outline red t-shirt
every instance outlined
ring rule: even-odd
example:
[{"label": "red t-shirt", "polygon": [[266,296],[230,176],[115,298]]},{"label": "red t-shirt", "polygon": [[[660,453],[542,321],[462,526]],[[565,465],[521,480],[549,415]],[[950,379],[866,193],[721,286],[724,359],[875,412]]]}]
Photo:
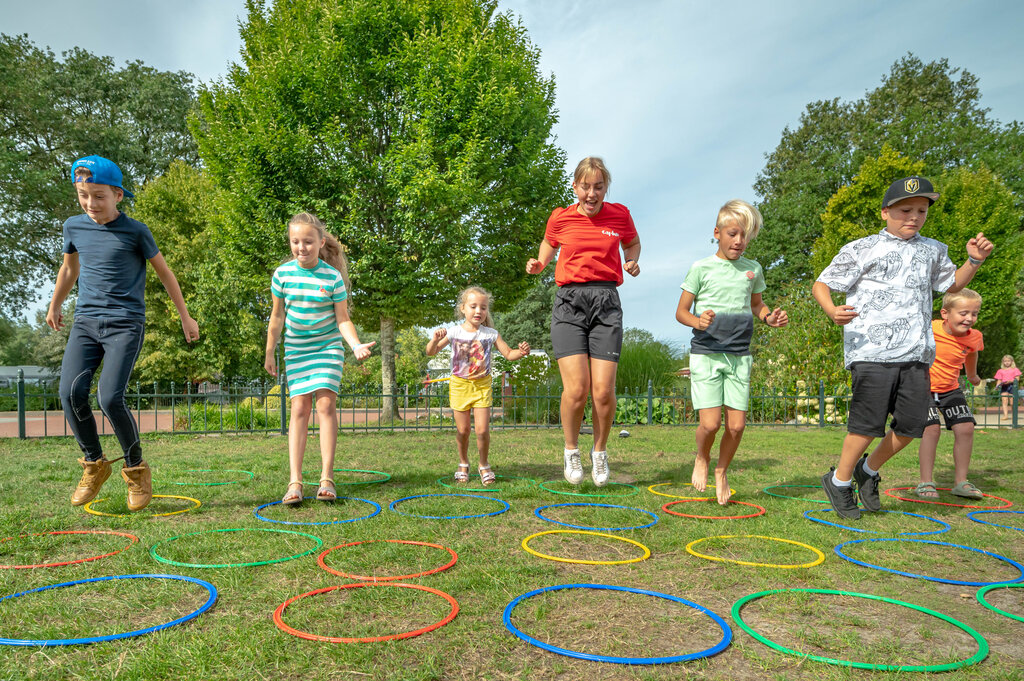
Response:
[{"label": "red t-shirt", "polygon": [[544,238],[551,246],[561,249],[556,263],[555,278],[557,285],[598,281],[614,281],[620,286],[624,280],[620,255],[620,245],[628,244],[638,235],[628,209],[622,204],[604,202],[598,214],[592,218],[577,212],[578,204],[554,210],[548,220]]},{"label": "red t-shirt", "polygon": [[965,336],[954,336],[944,331],[942,320],[933,320],[932,328],[936,343],[936,357],[930,369],[930,388],[932,392],[941,393],[950,391],[959,387],[958,377],[967,356],[972,353],[983,349],[983,335],[979,330],[971,329]]}]

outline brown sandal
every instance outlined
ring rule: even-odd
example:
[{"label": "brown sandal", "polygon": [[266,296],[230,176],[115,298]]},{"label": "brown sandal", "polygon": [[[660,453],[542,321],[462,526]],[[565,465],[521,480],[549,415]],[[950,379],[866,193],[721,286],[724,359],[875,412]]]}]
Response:
[{"label": "brown sandal", "polygon": [[334,480],[326,478],[320,480],[320,486],[316,495],[316,499],[322,501],[335,501],[337,497]]},{"label": "brown sandal", "polygon": [[303,482],[299,481],[295,481],[289,483],[286,493],[282,499],[281,503],[285,505],[298,505],[303,500],[302,489]]}]

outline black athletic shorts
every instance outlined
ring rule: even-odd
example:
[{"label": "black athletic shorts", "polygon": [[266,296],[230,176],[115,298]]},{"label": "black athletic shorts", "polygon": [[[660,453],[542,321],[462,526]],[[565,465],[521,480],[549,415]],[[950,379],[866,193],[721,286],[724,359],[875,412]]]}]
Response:
[{"label": "black athletic shorts", "polygon": [[886,423],[889,413],[893,416],[890,426],[895,434],[906,437],[921,438],[928,415],[930,388],[928,365],[918,362],[894,363],[854,362],[851,366],[852,382],[852,394],[848,418],[848,433],[880,438],[886,433]]},{"label": "black athletic shorts", "polygon": [[961,389],[957,389],[942,393],[932,393],[932,403],[929,408],[927,426],[940,424],[940,413],[947,430],[951,430],[954,425],[961,423],[977,423]]},{"label": "black athletic shorts", "polygon": [[622,313],[616,282],[604,282],[569,283],[558,288],[552,310],[551,335],[555,360],[572,355],[583,354],[595,359],[618,361],[622,343]]}]

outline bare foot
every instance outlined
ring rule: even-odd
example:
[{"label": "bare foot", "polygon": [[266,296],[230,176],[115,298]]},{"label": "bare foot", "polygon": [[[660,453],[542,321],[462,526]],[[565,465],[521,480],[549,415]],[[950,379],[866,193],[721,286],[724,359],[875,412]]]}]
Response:
[{"label": "bare foot", "polygon": [[720,471],[716,469],[715,472],[715,481],[717,501],[721,505],[727,505],[730,499],[731,495],[729,484],[727,478],[726,471]]},{"label": "bare foot", "polygon": [[699,492],[704,492],[707,487],[707,477],[710,460],[709,456],[702,457],[699,453],[695,459],[691,481],[692,486]]}]

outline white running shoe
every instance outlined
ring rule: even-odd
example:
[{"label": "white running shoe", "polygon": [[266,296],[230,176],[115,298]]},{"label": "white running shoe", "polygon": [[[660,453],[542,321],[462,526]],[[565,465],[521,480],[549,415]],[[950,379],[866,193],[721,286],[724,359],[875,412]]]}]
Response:
[{"label": "white running shoe", "polygon": [[581,455],[578,448],[573,450],[564,450],[563,454],[564,462],[564,478],[571,484],[578,485],[583,481],[584,474],[581,462]]},{"label": "white running shoe", "polygon": [[598,452],[594,451],[591,452],[592,464],[592,476],[595,486],[602,487],[607,484],[610,473],[608,465],[607,452],[605,451]]}]

